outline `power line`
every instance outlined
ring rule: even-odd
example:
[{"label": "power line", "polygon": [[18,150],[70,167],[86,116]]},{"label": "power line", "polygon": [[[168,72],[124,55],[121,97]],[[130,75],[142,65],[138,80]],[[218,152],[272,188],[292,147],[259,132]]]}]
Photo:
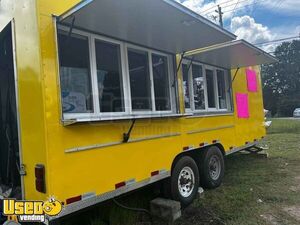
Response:
[{"label": "power line", "polygon": [[297,36],[289,37],[275,40],[259,43],[253,44],[257,46],[265,45],[278,42],[282,42],[288,40],[296,39],[300,38],[300,34]]},{"label": "power line", "polygon": [[[230,1],[225,2],[218,4],[219,5],[223,7],[221,8],[227,8],[236,4],[236,3],[231,4],[223,6],[222,5],[226,4],[227,3],[232,2],[232,0]],[[201,14],[205,13],[206,12],[208,12],[208,13],[205,14],[207,14],[212,13],[215,7],[216,9],[217,5],[215,5],[216,6],[210,7],[211,8],[205,10],[200,13]],[[251,0],[243,0],[238,3],[241,3],[246,2]],[[210,12],[207,11],[212,11]]]},{"label": "power line", "polygon": [[[253,2],[255,3],[251,3],[249,4],[243,5],[234,9],[226,10],[228,11],[222,12],[225,13],[232,12],[232,11],[240,9],[245,8],[249,6],[258,4],[258,2]],[[213,13],[215,12],[210,12],[206,14],[204,15],[208,15]],[[241,1],[239,4],[242,3]],[[226,7],[221,7],[224,8]]]},{"label": "power line", "polygon": [[[207,9],[199,13],[202,14],[215,8],[216,7],[218,6],[216,5],[214,5],[214,6]],[[221,5],[228,3],[233,1],[231,0],[218,4]]]},{"label": "power line", "polygon": [[255,5],[257,3],[253,3],[249,4],[238,7],[234,10],[235,9],[228,10],[223,13],[226,13],[230,12],[240,9],[245,8],[252,5]]},{"label": "power line", "polygon": [[233,13],[231,19],[234,15],[237,7],[240,2],[240,0],[238,0],[233,10]]}]

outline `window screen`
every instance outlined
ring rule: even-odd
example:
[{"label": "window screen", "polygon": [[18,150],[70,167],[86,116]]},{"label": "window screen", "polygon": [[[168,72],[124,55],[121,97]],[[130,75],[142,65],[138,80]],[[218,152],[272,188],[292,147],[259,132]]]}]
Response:
[{"label": "window screen", "polygon": [[193,65],[192,68],[193,80],[194,98],[195,109],[198,110],[204,110],[205,108],[205,94],[204,83],[204,79],[202,70],[202,66],[198,65]]},{"label": "window screen", "polygon": [[91,113],[94,111],[93,102],[91,83],[90,69],[89,48],[88,38],[80,35],[73,34],[70,36],[65,33],[61,31],[58,35],[59,46],[60,68],[61,90],[62,95],[63,113]]},{"label": "window screen", "polygon": [[151,86],[149,68],[149,63],[148,52],[130,49],[128,51],[128,60],[129,66],[130,84],[131,93],[132,111],[148,111],[152,109],[151,102]]},{"label": "window screen", "polygon": [[100,109],[101,112],[125,112],[124,102],[124,98],[122,80],[121,55],[120,50],[120,46],[115,44],[108,43],[103,41],[96,40],[95,46],[96,48],[96,54],[97,74],[98,86]]},{"label": "window screen", "polygon": [[153,75],[154,85],[155,101],[156,111],[166,111],[171,110],[170,98],[169,79],[168,65],[168,61],[167,57],[158,55],[156,54],[152,54],[152,61]]}]

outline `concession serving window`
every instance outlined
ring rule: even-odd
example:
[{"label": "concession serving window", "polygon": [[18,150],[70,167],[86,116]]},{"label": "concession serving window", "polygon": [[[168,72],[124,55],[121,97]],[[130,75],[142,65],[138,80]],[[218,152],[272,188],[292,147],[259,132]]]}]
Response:
[{"label": "concession serving window", "polygon": [[259,64],[272,61],[271,56],[243,41],[234,42],[236,36],[172,0],[85,0],[61,15],[56,17],[57,36],[59,55],[63,122],[67,123],[92,121],[185,116],[179,110],[178,82],[177,77],[176,54],[184,57],[183,63],[192,57],[198,61],[193,66],[183,65],[183,69],[187,70],[185,85],[186,97],[185,106],[191,111],[228,111],[231,107],[227,90],[230,83],[228,69]]},{"label": "concession serving window", "polygon": [[114,0],[87,0],[81,2],[60,16],[56,17],[59,55],[63,120],[67,123],[87,121],[112,120],[139,118],[173,117],[184,116],[179,113],[175,58],[177,54],[199,48],[234,40],[234,35],[186,8],[173,0],[128,0],[124,1]]}]

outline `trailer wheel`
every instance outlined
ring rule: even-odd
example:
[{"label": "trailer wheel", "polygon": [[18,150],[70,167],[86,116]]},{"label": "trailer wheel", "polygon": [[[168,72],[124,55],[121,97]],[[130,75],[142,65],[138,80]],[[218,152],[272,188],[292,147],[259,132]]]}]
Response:
[{"label": "trailer wheel", "polygon": [[171,180],[170,178],[171,188],[171,197],[172,199],[180,202],[184,206],[191,204],[196,197],[197,195],[199,184],[199,170],[196,163],[195,162],[192,158],[188,156],[184,156],[176,163],[172,171]]},{"label": "trailer wheel", "polygon": [[205,188],[212,189],[219,187],[223,181],[225,170],[224,158],[222,153],[220,149],[216,146],[212,146],[204,150],[199,161],[200,174],[201,186]]}]

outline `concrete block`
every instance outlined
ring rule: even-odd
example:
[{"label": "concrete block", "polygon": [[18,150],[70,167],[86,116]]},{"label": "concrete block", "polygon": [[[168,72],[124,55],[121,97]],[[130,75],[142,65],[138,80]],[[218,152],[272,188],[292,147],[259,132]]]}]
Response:
[{"label": "concrete block", "polygon": [[181,217],[181,206],[180,202],[174,201],[169,199],[157,198],[150,202],[150,209],[153,216],[157,217],[166,221],[170,224],[171,224],[176,220]]}]

